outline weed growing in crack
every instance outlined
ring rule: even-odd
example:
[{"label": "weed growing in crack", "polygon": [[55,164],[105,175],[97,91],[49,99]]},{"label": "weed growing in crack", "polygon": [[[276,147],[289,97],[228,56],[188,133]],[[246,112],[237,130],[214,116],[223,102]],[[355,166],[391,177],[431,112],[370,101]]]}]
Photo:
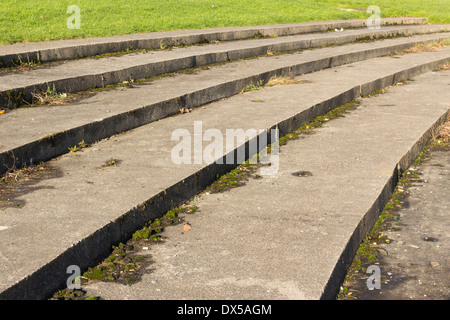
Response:
[{"label": "weed growing in crack", "polygon": [[87,145],[83,139],[82,141],[78,143],[78,144],[73,147],[70,147],[68,148],[71,153],[81,152],[84,149],[88,147],[88,143]]},{"label": "weed growing in crack", "polygon": [[[141,277],[145,274],[152,271],[147,269],[152,262],[150,254],[151,245],[157,243],[164,241],[164,239],[161,235],[165,227],[182,223],[184,219],[179,215],[184,214],[193,214],[199,210],[199,207],[194,205],[190,206],[185,205],[180,207],[173,208],[160,218],[150,221],[142,228],[134,232],[131,238],[125,243],[120,243],[112,248],[111,254],[97,265],[89,268],[80,278],[82,285],[87,285],[91,283],[100,281],[105,282],[112,282],[127,285],[132,285],[140,281]],[[99,299],[99,297],[84,297],[85,291],[79,289],[74,294],[74,289],[65,289],[56,291],[51,299],[66,300]],[[146,250],[144,254],[142,250]]]},{"label": "weed growing in crack", "polygon": [[257,84],[250,83],[252,84],[247,85],[244,89],[242,89],[241,93],[247,92],[260,90],[262,87],[264,83],[264,81],[262,80],[260,80],[255,83]]},{"label": "weed growing in crack", "polygon": [[53,86],[47,85],[47,89],[48,90],[37,93],[31,93],[33,99],[32,103],[35,104],[43,105],[52,104],[63,104],[67,98],[68,97],[67,93],[58,93],[56,89],[54,83]]}]

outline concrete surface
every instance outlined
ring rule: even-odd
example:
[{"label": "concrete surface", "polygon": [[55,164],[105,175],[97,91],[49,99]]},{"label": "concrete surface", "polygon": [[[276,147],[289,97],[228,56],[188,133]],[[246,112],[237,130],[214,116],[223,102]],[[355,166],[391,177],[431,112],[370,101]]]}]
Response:
[{"label": "concrete surface", "polygon": [[[195,120],[202,120],[204,128],[216,128],[223,131],[227,128],[269,128],[278,124],[282,133],[289,132],[331,108],[358,98],[363,90],[376,90],[401,78],[411,78],[433,66],[435,59],[423,69],[425,59],[442,52],[407,55],[400,59],[388,57],[373,59],[302,76],[306,83],[265,88],[216,102],[190,113],[164,119],[96,143],[81,153],[67,154],[48,162],[55,175],[39,180],[12,198],[20,205],[2,209],[0,225],[6,227],[0,233],[1,250],[0,281],[0,299],[40,299],[48,297],[58,287],[65,286],[68,265],[78,265],[83,270],[106,255],[112,245],[124,240],[146,222],[165,213],[170,208],[188,200],[231,167],[209,164],[177,166],[171,162],[170,153],[176,143],[170,140],[171,133],[178,128],[191,128]],[[230,242],[228,251],[237,250],[244,243],[255,244],[265,239],[271,240],[261,257],[276,251],[280,259],[288,248],[280,248],[282,237],[286,237],[296,250],[288,253],[293,257],[283,270],[279,265],[263,267],[268,261],[255,260],[252,246],[244,248],[250,255],[239,262],[224,249],[223,253],[230,273],[213,279],[209,298],[233,295],[237,287],[259,286],[265,278],[259,273],[254,276],[232,276],[233,272],[253,260],[257,265],[251,272],[274,272],[278,275],[272,279],[272,292],[259,291],[261,297],[279,295],[278,285],[289,278],[283,297],[314,299],[331,295],[360,236],[370,224],[363,215],[378,208],[389,192],[385,187],[398,162],[403,166],[409,151],[422,136],[448,109],[448,72],[428,73],[410,85],[393,89],[395,97],[388,94],[375,98],[379,106],[362,108],[351,116],[334,122],[338,127],[327,127],[320,133],[299,141],[303,158],[296,152],[286,152],[298,142],[283,147],[279,175],[267,180],[279,183],[278,189],[262,193],[265,200],[275,197],[265,208],[266,217],[274,212],[277,197],[285,206],[282,211],[291,217],[290,223],[298,222],[309,229],[303,230],[308,237],[297,237],[298,228],[270,229],[265,237],[258,229],[265,220],[255,220],[263,211],[233,211],[239,207],[235,201],[226,201],[235,208],[226,211],[219,222],[223,237],[229,238],[228,230],[248,230],[242,241]],[[294,183],[289,171],[295,168],[308,168],[314,175],[300,185]],[[199,261],[190,281],[212,266],[205,264],[204,269]],[[118,167],[100,168],[110,158],[121,159]],[[194,247],[204,248],[205,235],[190,233],[198,238]],[[300,203],[291,200],[290,188],[298,195],[305,195]],[[254,291],[239,290],[239,296],[259,297]],[[321,209],[320,204],[333,203],[333,210]],[[236,228],[249,220],[256,222],[247,228]],[[299,270],[294,279],[289,264]],[[211,219],[203,222],[212,230]],[[399,70],[400,61],[410,61]],[[300,241],[294,246],[292,235]],[[191,288],[201,298],[206,296]],[[218,197],[226,200],[229,193]],[[394,103],[396,107],[382,107]],[[265,186],[258,185],[259,193]],[[298,268],[308,266],[308,271]],[[306,238],[309,248],[303,244]],[[305,196],[312,191],[314,196]],[[215,245],[224,245],[219,240]]]},{"label": "concrete surface", "polygon": [[[436,35],[424,35],[407,38],[391,39],[367,43],[359,43],[321,49],[309,50],[303,52],[234,62],[187,74],[164,78],[127,88],[99,92],[95,95],[72,104],[15,109],[0,116],[0,164],[0,173],[4,173],[7,167],[20,166],[25,163],[45,161],[66,152],[82,140],[91,143],[121,132],[179,113],[181,107],[194,108],[210,102],[237,94],[248,85],[267,81],[274,75],[299,75],[353,62],[390,54],[409,47],[416,43],[449,37],[448,33]],[[419,56],[408,56],[398,59],[392,70],[403,71],[403,59],[408,66],[420,69],[420,65],[434,60],[438,64],[449,57],[448,51],[443,50],[432,55]],[[411,59],[421,59],[427,56],[426,60],[416,60],[413,65],[408,64]],[[15,154],[16,162],[12,160],[11,153]],[[19,127],[21,134],[16,134]]]},{"label": "concrete surface", "polygon": [[[46,42],[20,43],[0,46],[0,67],[12,66],[19,57],[23,61],[36,61],[45,62],[72,59],[98,55],[106,53],[123,51],[127,49],[160,49],[161,42],[168,46],[191,45],[208,41],[230,41],[251,38],[258,36],[284,36],[307,33],[328,31],[337,28],[361,28],[366,27],[366,19],[354,19],[352,20],[345,20],[314,22],[294,24],[272,25],[220,28],[193,30],[181,30],[165,32],[156,32],[96,38],[65,40]],[[394,18],[383,18],[379,21],[382,26],[399,25],[419,25],[426,22],[428,18],[418,17],[396,17]]]},{"label": "concrete surface", "polygon": [[449,197],[450,155],[449,151],[432,151],[427,156],[428,160],[421,164],[412,166],[409,170],[419,175],[419,179],[413,179],[412,184],[403,188],[407,195],[401,208],[395,212],[397,219],[392,224],[398,230],[382,232],[391,241],[376,244],[383,249],[379,251],[380,260],[379,265],[383,281],[379,290],[368,290],[364,282],[348,286],[349,290],[355,292],[354,296],[361,300],[448,300],[450,296],[450,284],[449,280],[450,264],[449,256],[450,248],[450,241],[448,231],[450,227],[449,210],[450,202]]},{"label": "concrete surface", "polygon": [[[424,134],[449,107],[449,91],[444,89],[449,83],[450,72],[422,75],[409,85],[392,87],[385,94],[363,100],[362,105],[345,117],[331,121],[311,135],[289,142],[281,148],[279,173],[262,179],[250,179],[246,185],[220,194],[203,193],[188,204],[200,207],[199,212],[185,217],[193,229],[182,233],[182,225],[166,227],[163,236],[167,238],[165,243],[151,246],[152,272],[143,276],[143,280],[135,285],[127,286],[100,282],[83,287],[88,296],[99,296],[104,299],[158,299],[219,300],[238,299],[275,300],[332,298],[337,291],[338,279],[333,278],[343,263],[342,256],[357,248],[349,248],[349,239],[370,226],[389,197],[385,189],[392,190],[397,165],[410,151],[412,146],[422,140]],[[291,174],[299,170],[312,171],[312,176],[299,178]]]},{"label": "concrete surface", "polygon": [[263,39],[257,39],[200,46],[194,46],[153,52],[129,54],[118,57],[112,57],[97,59],[88,59],[76,60],[33,70],[15,72],[0,75],[0,104],[11,108],[17,105],[18,101],[32,103],[32,92],[46,91],[49,86],[59,92],[72,93],[119,83],[133,79],[143,79],[188,68],[258,56],[273,52],[305,49],[315,47],[349,43],[368,38],[408,36],[449,31],[450,25],[421,25],[419,26],[404,26],[386,27],[376,30],[367,29],[347,30],[343,32],[321,33]]}]

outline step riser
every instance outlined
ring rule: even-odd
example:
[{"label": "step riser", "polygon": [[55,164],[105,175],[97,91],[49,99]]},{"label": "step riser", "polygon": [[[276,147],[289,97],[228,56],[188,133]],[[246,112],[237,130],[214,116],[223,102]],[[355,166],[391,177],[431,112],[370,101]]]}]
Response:
[{"label": "step riser", "polygon": [[274,45],[261,46],[254,48],[239,49],[226,52],[212,53],[181,58],[173,60],[153,63],[136,66],[121,70],[113,71],[101,74],[87,75],[42,83],[0,92],[0,104],[4,106],[12,108],[18,106],[18,101],[22,100],[23,102],[32,103],[33,98],[32,93],[45,91],[49,88],[55,88],[57,92],[73,93],[88,90],[94,88],[100,88],[110,85],[114,85],[130,79],[143,79],[182,70],[216,63],[220,63],[265,55],[269,52],[282,52],[306,49],[329,45],[339,45],[359,41],[363,39],[372,39],[414,35],[448,31],[447,27],[431,26],[415,30],[408,29],[390,30],[380,30],[367,33],[363,35],[350,35],[333,38],[315,39],[311,39],[296,41],[291,41]]},{"label": "step riser", "polygon": [[[118,40],[112,40],[101,43],[77,45],[67,47],[38,50],[23,51],[19,53],[0,55],[0,68],[14,66],[19,59],[23,61],[33,61],[48,62],[94,56],[109,53],[124,51],[128,49],[159,49],[162,44],[169,46],[191,45],[214,41],[232,41],[253,38],[258,35],[267,36],[285,36],[318,32],[324,32],[338,28],[362,28],[366,27],[366,20],[351,20],[349,21],[340,21],[325,23],[264,28],[265,27],[251,27],[233,31],[219,31],[215,32],[210,30],[193,31],[193,34],[177,36],[165,36],[147,39],[144,38],[120,41]],[[381,20],[381,25],[385,26],[400,25],[409,25],[422,24],[428,19],[424,18],[390,18]]]},{"label": "step riser", "polygon": [[[219,165],[214,163],[204,167],[200,170],[156,195],[144,203],[137,206],[117,219],[76,244],[39,270],[0,293],[0,299],[46,299],[56,290],[65,286],[67,278],[66,270],[60,266],[78,265],[83,271],[107,256],[112,246],[122,241],[129,239],[133,232],[141,227],[150,220],[160,217],[170,209],[187,201],[215,180],[217,175],[222,175],[237,165]],[[305,111],[273,125],[272,129],[277,126],[280,130],[280,136],[297,128],[339,105],[343,105],[360,97],[362,88],[366,90],[370,87],[372,91],[379,90],[387,85],[391,85],[396,81],[411,78],[415,75],[435,69],[439,65],[449,60],[444,58],[443,61],[428,63],[385,77],[383,81],[375,80],[362,86],[357,86],[328,100],[311,107]],[[392,180],[370,211],[362,227],[358,228],[342,256],[342,265],[337,266],[333,276],[322,298],[328,298],[338,287],[342,274],[342,268],[350,262],[358,238],[362,239],[363,231],[367,230],[374,221],[374,214],[380,210],[391,192],[396,180]],[[402,158],[402,167],[406,168],[419,153],[421,144],[427,139],[426,134],[412,150]],[[435,125],[440,124],[444,118],[440,117]],[[393,83],[388,83],[390,78]]]},{"label": "step riser", "polygon": [[[257,83],[262,80],[265,84],[272,76],[296,76],[350,63],[369,59],[386,55],[396,51],[402,51],[416,43],[408,43],[369,50],[353,52],[309,62],[299,64],[254,75],[241,79],[231,81],[164,101],[152,104],[135,110],[120,114],[98,121],[55,134],[0,154],[0,174],[4,174],[8,168],[15,166],[20,168],[27,164],[45,161],[68,152],[68,148],[72,147],[83,140],[87,143],[92,143],[119,133],[177,114],[182,107],[198,107],[211,102],[238,94],[248,85]],[[362,86],[362,95],[375,91],[371,86]],[[444,64],[444,60],[437,63]],[[16,159],[12,158],[12,153]]]}]

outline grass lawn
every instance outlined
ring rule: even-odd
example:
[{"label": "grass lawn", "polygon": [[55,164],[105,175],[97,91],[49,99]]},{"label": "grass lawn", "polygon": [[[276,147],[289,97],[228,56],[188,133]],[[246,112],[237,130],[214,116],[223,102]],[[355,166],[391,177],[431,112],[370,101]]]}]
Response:
[{"label": "grass lawn", "polygon": [[[450,0],[357,0],[343,1],[321,0],[170,0],[26,0],[2,0],[0,7],[0,44],[8,44],[18,42],[26,42],[113,35],[166,30],[208,28],[217,27],[286,23],[370,17],[364,10],[371,5],[380,6],[382,17],[399,16],[427,16],[432,23],[450,23]],[[70,5],[77,5],[81,10],[81,29],[71,29],[67,28],[67,20],[71,14],[66,11]],[[347,11],[348,8],[360,8],[361,10]]]}]

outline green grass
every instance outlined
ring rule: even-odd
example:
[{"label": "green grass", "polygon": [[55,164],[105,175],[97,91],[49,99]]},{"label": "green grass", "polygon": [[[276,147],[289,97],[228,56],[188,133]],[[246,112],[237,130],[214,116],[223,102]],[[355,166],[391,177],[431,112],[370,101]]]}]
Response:
[{"label": "green grass", "polygon": [[[57,1],[43,0],[2,0],[0,8],[0,44],[8,44],[18,42],[27,42],[114,35],[167,30],[204,28],[301,22],[340,19],[369,18],[365,10],[348,12],[339,8],[364,8],[376,4],[381,8],[382,17],[395,16],[428,16],[431,23],[450,23],[450,0],[361,0],[343,1],[321,0],[219,0],[107,0],[61,0]],[[70,15],[66,12],[69,5],[77,5],[81,10],[81,29],[68,29],[66,21]]]}]

